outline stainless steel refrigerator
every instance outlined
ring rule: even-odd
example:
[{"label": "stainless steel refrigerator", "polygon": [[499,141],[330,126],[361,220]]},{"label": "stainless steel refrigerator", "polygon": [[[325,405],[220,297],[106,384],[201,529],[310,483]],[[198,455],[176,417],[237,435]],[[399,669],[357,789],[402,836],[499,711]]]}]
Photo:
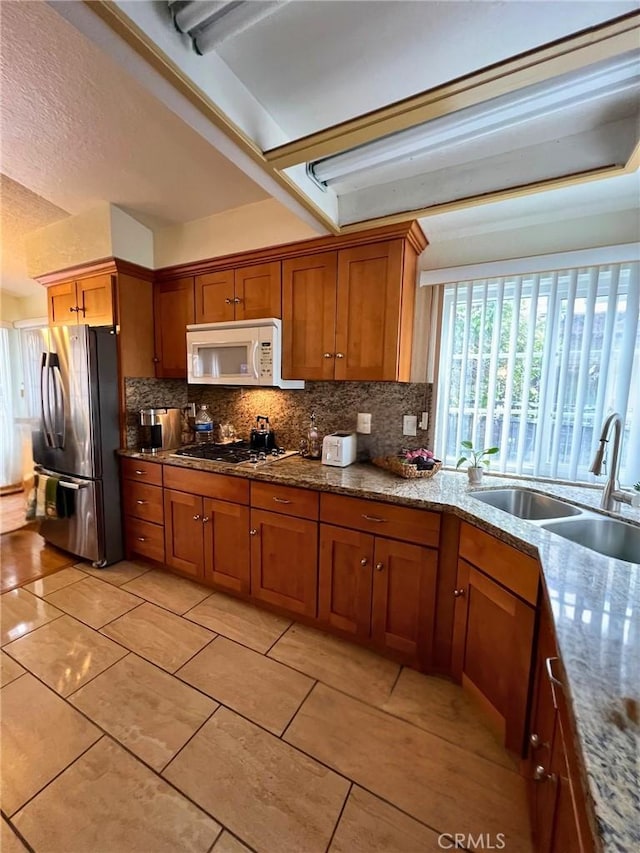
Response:
[{"label": "stainless steel refrigerator", "polygon": [[32,435],[35,472],[60,477],[59,488],[70,490],[73,495],[71,515],[64,518],[46,518],[41,521],[40,534],[51,544],[94,563],[99,568],[123,558],[118,462],[115,452],[119,445],[119,430],[117,344],[113,327],[92,327],[81,325],[42,328],[42,352],[40,356],[40,426]]}]

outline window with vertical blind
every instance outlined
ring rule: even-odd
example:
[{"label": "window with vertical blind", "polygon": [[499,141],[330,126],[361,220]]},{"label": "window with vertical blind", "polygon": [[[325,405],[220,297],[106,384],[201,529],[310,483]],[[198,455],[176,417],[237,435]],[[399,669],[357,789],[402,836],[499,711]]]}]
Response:
[{"label": "window with vertical blind", "polygon": [[626,485],[640,480],[640,301],[639,264],[635,262],[603,265],[460,282],[442,285],[442,328],[436,417],[435,448],[447,464],[456,464],[462,440],[471,440],[475,446],[501,448],[489,470],[577,481],[595,480],[589,471],[605,417],[614,410],[621,414],[624,424],[620,479]]}]

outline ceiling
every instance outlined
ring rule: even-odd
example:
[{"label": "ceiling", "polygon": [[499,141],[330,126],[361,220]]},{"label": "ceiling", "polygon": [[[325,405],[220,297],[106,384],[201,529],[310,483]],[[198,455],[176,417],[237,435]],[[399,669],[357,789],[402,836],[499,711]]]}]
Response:
[{"label": "ceiling", "polygon": [[[466,212],[477,229],[494,221],[544,215],[545,210],[560,218],[563,206],[603,205],[637,207],[637,186],[605,180],[582,185],[582,196],[560,189],[517,197],[533,183],[548,191],[548,180],[613,164],[616,176],[638,138],[636,87],[600,96],[596,110],[562,106],[533,124],[519,124],[417,155],[400,155],[394,163],[362,169],[331,185],[320,186],[306,174],[309,158],[288,156],[288,148],[307,133],[317,162],[351,146],[354,132],[375,140],[375,127],[387,129],[381,107],[402,113],[414,95],[437,93],[443,118],[465,116],[459,94],[448,94],[451,81],[475,81],[479,69],[496,66],[494,77],[525,93],[541,82],[535,73],[515,84],[500,64],[512,57],[548,44],[638,9],[637,1],[569,2],[537,0],[421,0],[335,0],[292,0],[267,17],[223,39],[214,52],[198,57],[188,35],[176,32],[165,0],[120,0],[106,5],[72,2],[0,3],[1,132],[3,290],[25,294],[29,289],[22,248],[26,232],[107,201],[118,206],[152,229],[217,214],[274,196],[320,230],[367,226],[377,217],[419,216],[431,242],[455,233]],[[329,155],[315,141],[328,127]],[[489,105],[501,105],[492,91]],[[373,111],[361,127],[361,115]]]}]

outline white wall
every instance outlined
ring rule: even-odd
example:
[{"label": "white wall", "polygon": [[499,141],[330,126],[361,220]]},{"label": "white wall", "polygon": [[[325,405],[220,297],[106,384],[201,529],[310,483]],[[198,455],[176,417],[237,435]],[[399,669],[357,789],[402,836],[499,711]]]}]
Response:
[{"label": "white wall", "polygon": [[274,199],[268,199],[218,214],[178,225],[166,227],[155,232],[155,267],[159,268],[239,252],[317,237],[319,233]]}]

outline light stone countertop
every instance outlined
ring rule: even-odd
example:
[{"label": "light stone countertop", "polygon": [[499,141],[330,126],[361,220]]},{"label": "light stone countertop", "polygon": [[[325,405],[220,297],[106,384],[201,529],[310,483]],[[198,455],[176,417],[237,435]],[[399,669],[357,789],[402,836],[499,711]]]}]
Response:
[{"label": "light stone countertop", "polygon": [[[604,556],[473,498],[464,472],[441,471],[431,479],[404,479],[365,463],[337,469],[294,456],[256,468],[247,463],[232,465],[173,456],[167,450],[152,458],[167,464],[423,508],[451,512],[540,560],[545,591],[553,613],[556,635],[565,675],[565,692],[573,714],[604,851],[624,853],[640,850],[640,646],[640,558],[633,564]],[[599,511],[601,489],[486,475],[481,489],[523,487],[560,498],[590,510]],[[620,517],[640,526],[640,510],[624,506]],[[123,451],[123,455],[140,458],[134,451]]]}]

